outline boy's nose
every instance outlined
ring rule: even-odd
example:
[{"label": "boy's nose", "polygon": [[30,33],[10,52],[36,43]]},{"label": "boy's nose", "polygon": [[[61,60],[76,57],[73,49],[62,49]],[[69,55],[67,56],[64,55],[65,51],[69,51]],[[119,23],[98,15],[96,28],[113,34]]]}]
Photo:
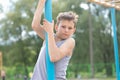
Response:
[{"label": "boy's nose", "polygon": [[68,32],[68,28],[66,28],[65,31]]}]

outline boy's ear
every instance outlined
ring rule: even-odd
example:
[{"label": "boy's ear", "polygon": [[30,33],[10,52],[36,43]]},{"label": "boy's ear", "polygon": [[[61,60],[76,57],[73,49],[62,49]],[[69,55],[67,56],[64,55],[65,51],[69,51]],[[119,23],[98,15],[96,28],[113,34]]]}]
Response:
[{"label": "boy's ear", "polygon": [[56,33],[58,30],[58,26],[59,25],[55,24],[55,29]]},{"label": "boy's ear", "polygon": [[76,27],[73,32],[74,34],[76,31]]}]

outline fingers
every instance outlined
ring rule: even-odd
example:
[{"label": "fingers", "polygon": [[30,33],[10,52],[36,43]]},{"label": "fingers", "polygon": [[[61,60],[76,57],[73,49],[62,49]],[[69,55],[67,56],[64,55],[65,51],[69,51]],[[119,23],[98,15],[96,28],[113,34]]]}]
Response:
[{"label": "fingers", "polygon": [[50,22],[45,19],[43,19],[43,29],[47,32],[49,33],[53,32],[54,24],[54,20],[51,22]]},{"label": "fingers", "polygon": [[53,22],[50,22],[45,19],[43,19],[43,25],[52,26],[53,28],[54,24],[54,20],[51,21]]},{"label": "fingers", "polygon": [[43,22],[49,22],[45,19],[43,19]]},{"label": "fingers", "polygon": [[49,20],[43,19],[43,22],[54,23],[54,20],[52,20],[52,22],[47,21]]}]

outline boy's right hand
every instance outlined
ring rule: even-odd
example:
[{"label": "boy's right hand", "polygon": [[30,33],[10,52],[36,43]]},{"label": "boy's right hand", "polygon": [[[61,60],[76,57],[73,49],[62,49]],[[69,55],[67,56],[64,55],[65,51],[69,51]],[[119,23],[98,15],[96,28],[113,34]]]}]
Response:
[{"label": "boy's right hand", "polygon": [[54,21],[50,22],[45,19],[43,21],[43,27],[42,28],[49,34],[54,33],[53,29],[54,27]]}]

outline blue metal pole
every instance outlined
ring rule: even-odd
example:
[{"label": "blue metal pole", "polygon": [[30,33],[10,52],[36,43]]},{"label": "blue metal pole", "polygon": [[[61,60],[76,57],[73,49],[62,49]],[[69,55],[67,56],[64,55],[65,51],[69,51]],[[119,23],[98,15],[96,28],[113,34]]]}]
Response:
[{"label": "blue metal pole", "polygon": [[120,74],[119,73],[120,71],[119,68],[120,70],[119,65],[119,59],[118,48],[118,44],[116,30],[117,30],[116,27],[116,22],[115,13],[115,9],[113,8],[111,8],[111,13],[112,25],[113,31],[113,35],[114,49],[115,60],[116,68],[116,74],[117,80],[120,80]]},{"label": "blue metal pole", "polygon": [[[47,72],[46,70],[47,74],[47,80],[55,80],[55,76],[54,63],[53,64],[50,60],[48,48],[48,35],[49,34],[45,33],[46,47],[46,68]],[[46,19],[50,22],[52,22],[52,0],[46,0],[45,7],[45,19]]]}]

